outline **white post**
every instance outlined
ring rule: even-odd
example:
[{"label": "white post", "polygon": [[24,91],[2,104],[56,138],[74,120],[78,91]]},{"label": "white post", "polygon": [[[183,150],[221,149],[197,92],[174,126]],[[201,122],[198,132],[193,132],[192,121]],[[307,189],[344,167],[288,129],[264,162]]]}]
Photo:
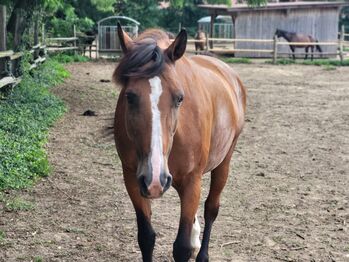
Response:
[{"label": "white post", "polygon": [[[74,34],[74,38],[76,38],[76,25],[74,24],[73,28]],[[77,45],[77,41],[75,40],[74,40],[74,46],[76,49]],[[74,55],[76,55],[77,54],[77,50],[75,49],[74,50]]]},{"label": "white post", "polygon": [[273,45],[273,64],[276,64],[277,62],[277,48],[278,46],[277,41],[277,37],[278,36],[274,35],[274,39],[272,40],[274,40]]}]

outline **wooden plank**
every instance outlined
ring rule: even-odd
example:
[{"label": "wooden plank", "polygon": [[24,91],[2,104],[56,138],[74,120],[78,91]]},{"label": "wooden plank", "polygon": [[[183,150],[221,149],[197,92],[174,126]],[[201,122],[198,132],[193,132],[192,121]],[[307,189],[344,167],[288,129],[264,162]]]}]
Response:
[{"label": "wooden plank", "polygon": [[76,37],[65,37],[67,38],[61,37],[57,37],[59,38],[47,38],[46,41],[64,41],[68,42],[71,41],[75,41],[79,39]]},{"label": "wooden plank", "polygon": [[219,49],[215,48],[213,49],[209,49],[210,52],[217,53],[242,53],[246,52],[251,53],[268,53],[272,54],[273,52],[273,50],[265,49]]},{"label": "wooden plank", "polygon": [[61,47],[57,48],[59,47],[55,48],[49,47],[48,46],[47,51],[51,52],[58,51],[72,50],[76,50],[79,48],[77,47]]},{"label": "wooden plank", "polygon": [[264,43],[273,43],[273,39],[257,39],[245,38],[247,39],[241,38],[230,39],[224,38],[209,38],[210,41],[217,41],[234,42],[241,42]]},{"label": "wooden plank", "polygon": [[14,54],[15,53],[11,50],[7,50],[9,51],[4,51],[0,52],[0,58],[10,57],[10,56]]},{"label": "wooden plank", "polygon": [[12,77],[5,77],[1,79],[0,80],[0,88],[1,88],[8,85],[16,83],[16,78]]},{"label": "wooden plank", "polygon": [[24,55],[23,52],[17,52],[19,53],[14,53],[14,54],[10,56],[10,60],[12,61],[18,59]]},{"label": "wooden plank", "polygon": [[325,46],[335,46],[339,44],[338,42],[315,42],[311,43],[307,42],[279,42],[276,44],[281,45],[288,45],[301,46],[308,45],[306,46],[310,46],[314,45],[312,46],[318,45],[323,46],[327,45]]},{"label": "wooden plank", "polygon": [[[314,52],[314,56],[332,55],[337,55],[340,53],[336,52],[324,52],[318,53],[320,52]],[[293,53],[289,52],[278,52],[278,54],[283,55],[290,55]],[[297,52],[295,53],[296,57],[298,55],[305,55],[308,53],[304,52]],[[309,50],[308,56],[311,56],[311,52]]]}]

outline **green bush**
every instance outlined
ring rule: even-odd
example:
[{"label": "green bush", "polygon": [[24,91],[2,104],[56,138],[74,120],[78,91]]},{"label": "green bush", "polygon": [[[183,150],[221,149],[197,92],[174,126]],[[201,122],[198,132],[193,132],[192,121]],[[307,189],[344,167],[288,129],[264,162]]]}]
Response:
[{"label": "green bush", "polygon": [[88,57],[79,55],[71,55],[64,53],[58,53],[54,55],[53,54],[52,59],[60,63],[64,63],[81,62],[86,62],[91,60]]},{"label": "green bush", "polygon": [[8,188],[16,189],[25,187],[31,185],[34,180],[41,176],[48,176],[50,168],[45,151],[43,147],[47,141],[47,133],[48,129],[65,111],[65,107],[62,101],[55,97],[49,92],[49,88],[62,82],[64,78],[68,77],[69,73],[56,61],[50,59],[36,70],[28,73],[26,69],[21,83],[8,94],[2,97],[0,101],[0,190]]}]

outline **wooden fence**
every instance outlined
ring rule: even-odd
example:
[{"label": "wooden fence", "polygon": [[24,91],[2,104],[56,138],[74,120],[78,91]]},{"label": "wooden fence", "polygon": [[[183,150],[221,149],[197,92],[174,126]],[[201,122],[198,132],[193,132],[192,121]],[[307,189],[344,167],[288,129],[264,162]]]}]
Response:
[{"label": "wooden fence", "polygon": [[[224,54],[247,53],[261,53],[270,54],[273,59],[273,63],[276,63],[278,56],[283,55],[288,55],[291,53],[280,52],[278,47],[283,45],[304,46],[304,45],[311,46],[336,46],[338,51],[334,52],[320,53],[323,55],[328,55],[339,56],[340,60],[343,61],[346,54],[345,47],[349,47],[349,41],[345,41],[345,37],[349,35],[344,30],[343,26],[340,33],[339,31],[339,39],[334,40],[329,42],[316,42],[312,43],[294,42],[288,42],[282,41],[275,37],[272,39],[233,39],[211,38],[207,38],[203,40],[188,40],[188,43],[205,43],[205,51],[197,51],[193,49],[188,48],[186,52],[193,53],[204,53],[211,52],[215,54]],[[269,43],[272,45],[272,49],[249,49],[223,48],[219,48],[215,47],[211,48],[209,43],[231,43],[233,44],[237,42],[264,43],[262,44]],[[297,52],[297,55],[306,55],[306,52],[301,53]],[[311,55],[311,53],[308,54]]]},{"label": "wooden fence", "polygon": [[[16,53],[11,50],[6,51],[1,51],[0,54],[0,89],[7,86],[14,86],[20,83],[22,79],[23,70],[21,66],[21,60],[24,55],[24,52],[18,52]],[[46,46],[36,45],[29,52],[31,56],[30,62],[30,66],[29,71],[35,68],[46,60]]]}]

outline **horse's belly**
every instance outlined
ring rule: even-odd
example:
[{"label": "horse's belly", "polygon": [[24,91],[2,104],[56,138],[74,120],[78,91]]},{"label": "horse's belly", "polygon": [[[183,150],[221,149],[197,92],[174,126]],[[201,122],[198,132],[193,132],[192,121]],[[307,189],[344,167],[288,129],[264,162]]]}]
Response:
[{"label": "horse's belly", "polygon": [[207,164],[205,169],[205,173],[211,171],[217,167],[224,159],[228,153],[231,147],[236,133],[233,126],[233,113],[227,108],[219,108],[217,114],[216,122],[214,127],[212,131],[210,148],[209,153]]}]

